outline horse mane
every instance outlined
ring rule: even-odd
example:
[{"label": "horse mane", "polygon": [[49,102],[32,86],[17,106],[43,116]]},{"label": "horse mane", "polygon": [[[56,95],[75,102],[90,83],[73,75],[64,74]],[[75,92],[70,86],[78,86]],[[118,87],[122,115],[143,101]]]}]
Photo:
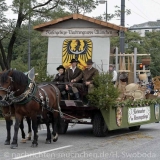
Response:
[{"label": "horse mane", "polygon": [[[19,85],[24,86],[26,86],[28,83],[28,78],[24,73],[17,70],[12,70],[12,75],[11,76],[13,81]],[[3,84],[7,82],[9,72],[11,71],[9,69],[8,71],[3,73],[0,75],[1,79],[1,83]]]}]

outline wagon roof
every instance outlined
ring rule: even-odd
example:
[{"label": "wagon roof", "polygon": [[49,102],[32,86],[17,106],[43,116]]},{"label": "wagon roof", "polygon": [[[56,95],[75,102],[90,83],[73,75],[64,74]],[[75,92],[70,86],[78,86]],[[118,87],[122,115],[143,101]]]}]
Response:
[{"label": "wagon roof", "polygon": [[36,26],[34,26],[34,29],[40,31],[41,31],[45,28],[55,24],[63,22],[71,19],[78,20],[78,19],[86,21],[97,24],[104,27],[108,27],[115,30],[122,31],[127,31],[127,28],[122,26],[117,25],[107,22],[103,21],[93,18],[80,14],[74,14],[60,18],[44,23],[40,24]]}]

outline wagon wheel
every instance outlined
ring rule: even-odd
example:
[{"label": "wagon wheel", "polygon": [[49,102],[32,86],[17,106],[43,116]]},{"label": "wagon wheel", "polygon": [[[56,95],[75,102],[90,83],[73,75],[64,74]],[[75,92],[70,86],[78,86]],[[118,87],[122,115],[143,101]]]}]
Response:
[{"label": "wagon wheel", "polygon": [[59,120],[58,127],[58,133],[61,134],[65,134],[67,132],[68,126],[68,121],[67,123],[64,119],[60,118]]},{"label": "wagon wheel", "polygon": [[132,131],[138,131],[140,129],[140,125],[137,126],[129,127],[129,130]]},{"label": "wagon wheel", "polygon": [[107,135],[108,131],[108,129],[103,117],[102,118],[102,114],[99,112],[100,113],[96,113],[93,118],[93,134],[97,137],[105,137]]}]

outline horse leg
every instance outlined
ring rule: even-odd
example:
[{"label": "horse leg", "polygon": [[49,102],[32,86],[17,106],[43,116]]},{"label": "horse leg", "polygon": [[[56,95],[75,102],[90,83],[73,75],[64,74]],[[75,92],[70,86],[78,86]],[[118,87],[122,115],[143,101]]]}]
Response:
[{"label": "horse leg", "polygon": [[58,139],[58,131],[57,126],[58,122],[58,118],[57,114],[54,114],[53,117],[52,123],[53,133],[52,131],[53,138],[53,142],[56,142]]},{"label": "horse leg", "polygon": [[22,137],[21,143],[22,141],[22,143],[26,143],[25,134],[24,129],[24,125],[23,120],[22,118],[19,128],[20,126]]},{"label": "horse leg", "polygon": [[13,120],[9,119],[6,118],[5,122],[6,120],[6,124],[7,136],[7,137],[5,141],[4,145],[10,145],[11,133],[11,125],[13,124]]},{"label": "horse leg", "polygon": [[28,126],[28,135],[26,139],[29,140],[31,140],[32,134],[31,125],[31,121],[30,117],[26,117],[26,119]]},{"label": "horse leg", "polygon": [[32,127],[34,134],[34,135],[31,147],[37,147],[38,145],[38,136],[37,123],[37,115],[35,115],[31,118],[32,120]]},{"label": "horse leg", "polygon": [[50,124],[48,118],[46,121],[47,133],[47,135],[46,144],[50,144],[51,142],[51,137]]},{"label": "horse leg", "polygon": [[20,123],[23,118],[19,115],[20,116],[15,116],[15,122],[14,129],[14,133],[13,140],[11,144],[11,149],[14,149],[18,147],[18,142],[17,144],[18,139],[17,141],[18,137],[18,132],[20,124]]}]

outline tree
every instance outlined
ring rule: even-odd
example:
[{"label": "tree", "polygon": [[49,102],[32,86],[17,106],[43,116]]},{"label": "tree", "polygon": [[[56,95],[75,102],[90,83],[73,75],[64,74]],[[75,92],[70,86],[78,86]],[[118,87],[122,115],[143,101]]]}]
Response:
[{"label": "tree", "polygon": [[[114,18],[120,18],[121,16],[121,11],[120,7],[116,5],[115,8],[115,9],[114,13],[111,13],[107,14],[107,21],[109,21],[113,19]],[[102,14],[104,15],[100,15],[96,17],[93,17],[100,20],[104,20],[105,22],[106,18],[106,13]],[[130,9],[126,9],[125,11],[126,15],[130,15],[131,14],[131,10]]]},{"label": "tree", "polygon": [[91,103],[92,104],[100,109],[106,109],[110,107],[110,106],[114,106],[116,103],[116,101],[119,96],[119,91],[117,87],[114,87],[113,83],[112,82],[112,75],[104,72],[101,72],[95,77],[93,82],[94,84],[94,90],[90,93],[88,95],[89,100]]},{"label": "tree", "polygon": [[160,58],[160,31],[156,31],[154,32],[150,32],[146,33],[146,34],[143,41],[143,45],[146,51],[146,53],[150,54],[151,56],[151,63],[149,67],[150,70],[153,77],[158,76],[160,75],[160,64],[159,66]]},{"label": "tree", "polygon": [[[128,53],[133,53],[135,46],[137,49],[138,53],[141,53],[142,54],[146,52],[146,51],[143,45],[142,46],[143,40],[143,39],[140,35],[139,33],[135,32],[134,32],[129,31],[125,32],[125,42],[128,46],[128,49],[127,47],[125,52]],[[119,41],[119,37],[112,37],[111,40],[111,47],[119,47],[120,45]]]},{"label": "tree", "polygon": [[[10,67],[13,54],[14,45],[16,41],[22,25],[24,23],[28,20],[30,14],[33,18],[38,18],[36,17],[41,16],[48,13],[52,10],[56,8],[60,2],[60,0],[53,0],[55,1],[49,0],[45,0],[42,2],[41,3],[37,0],[13,0],[13,2],[12,6],[7,6],[4,0],[0,0],[0,10],[2,14],[1,14],[0,18],[0,22],[2,22],[1,26],[0,27],[1,31],[0,38],[0,63],[2,70],[7,69],[11,68]],[[18,17],[16,21],[7,19],[6,18],[4,15],[5,11],[10,7],[12,7],[12,11],[16,14],[18,15]],[[7,39],[9,39],[8,44],[5,49],[4,43],[3,42]]]},{"label": "tree", "polygon": [[89,13],[94,9],[95,9],[98,4],[98,2],[93,0],[66,0],[65,5],[72,13],[80,13],[82,14]]}]

